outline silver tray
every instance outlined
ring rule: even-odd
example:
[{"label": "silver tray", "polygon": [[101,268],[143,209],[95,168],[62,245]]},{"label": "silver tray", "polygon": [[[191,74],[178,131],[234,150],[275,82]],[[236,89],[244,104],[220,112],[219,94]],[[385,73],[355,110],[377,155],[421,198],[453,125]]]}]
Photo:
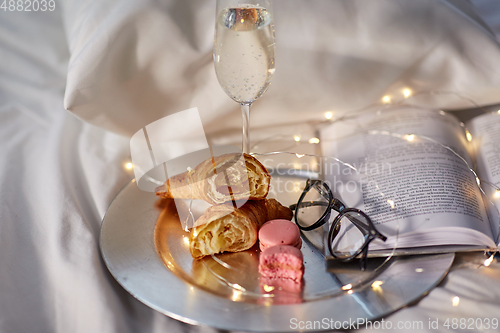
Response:
[{"label": "silver tray", "polygon": [[[123,288],[144,304],[168,316],[190,324],[205,325],[227,330],[240,330],[261,332],[298,330],[300,325],[317,321],[322,324],[321,329],[333,329],[335,325],[346,321],[375,320],[391,313],[421,298],[441,281],[448,271],[454,259],[454,254],[401,257],[395,257],[374,271],[369,270],[363,274],[344,272],[335,275],[326,271],[323,259],[308,242],[303,242],[302,250],[305,262],[304,289],[302,300],[294,304],[275,304],[272,299],[259,294],[257,266],[258,262],[258,249],[253,249],[237,254],[226,254],[218,257],[233,267],[244,267],[245,270],[232,270],[209,258],[199,261],[193,261],[189,253],[184,232],[175,218],[175,209],[167,202],[158,200],[154,193],[142,192],[132,180],[113,200],[103,220],[100,239],[101,253],[110,272]],[[359,282],[352,290],[344,287],[352,282]],[[234,289],[235,284],[242,289]]]}]

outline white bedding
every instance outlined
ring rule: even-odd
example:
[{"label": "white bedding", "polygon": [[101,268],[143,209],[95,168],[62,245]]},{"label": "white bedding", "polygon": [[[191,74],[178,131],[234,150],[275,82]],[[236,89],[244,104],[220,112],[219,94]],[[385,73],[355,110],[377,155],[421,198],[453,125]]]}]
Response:
[{"label": "white bedding", "polygon": [[[240,117],[236,104],[228,99],[217,84],[211,61],[213,6],[212,1],[72,1],[56,2],[55,12],[12,12],[0,10],[0,332],[170,332],[214,332],[211,328],[190,326],[159,314],[138,302],[117,284],[106,269],[98,249],[100,222],[111,200],[133,175],[123,167],[129,160],[129,138],[107,130],[129,135],[164,114],[180,111],[193,106],[199,107],[207,133],[239,127]],[[330,109],[347,110],[365,105],[405,86],[412,88],[461,91],[484,105],[500,103],[500,47],[483,23],[475,21],[467,1],[370,1],[370,5],[360,5],[361,1],[317,1],[309,8],[301,1],[277,1],[275,10],[278,44],[277,75],[269,91],[255,107],[251,120],[255,127],[290,119],[297,121],[317,116]],[[490,267],[477,270],[467,265],[452,272],[445,281],[420,302],[385,318],[390,321],[441,319],[452,317],[497,317],[500,312],[500,265],[495,263]],[[470,107],[458,99],[443,101],[443,107]],[[304,14],[302,22],[291,21],[290,16],[298,7]],[[490,0],[491,12],[500,13],[497,0]],[[357,19],[342,20],[343,11],[356,15]],[[366,43],[354,43],[354,37],[366,36]],[[452,307],[452,298],[460,296],[460,306]],[[428,11],[424,19],[414,13]]]}]

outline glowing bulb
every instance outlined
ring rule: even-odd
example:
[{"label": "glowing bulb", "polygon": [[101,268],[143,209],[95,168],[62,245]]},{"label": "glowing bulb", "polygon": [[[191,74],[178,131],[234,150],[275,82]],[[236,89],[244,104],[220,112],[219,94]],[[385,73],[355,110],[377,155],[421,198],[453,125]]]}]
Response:
[{"label": "glowing bulb", "polygon": [[472,136],[470,132],[468,131],[466,131],[466,137],[469,142],[472,141]]},{"label": "glowing bulb", "polygon": [[352,284],[349,284],[342,286],[342,290],[351,290],[352,288]]},{"label": "glowing bulb", "polygon": [[235,302],[240,300],[242,295],[242,292],[237,290],[233,290],[233,292],[231,298]]},{"label": "glowing bulb", "polygon": [[410,89],[406,88],[407,89],[403,89],[403,94],[405,98],[409,98],[407,97],[411,96],[412,92]]},{"label": "glowing bulb", "polygon": [[496,190],[498,191],[495,191],[494,197],[498,199],[499,197],[500,199],[500,191]]},{"label": "glowing bulb", "polygon": [[452,305],[455,307],[459,305],[460,299],[458,296],[455,296],[452,300]]},{"label": "glowing bulb", "polygon": [[328,119],[332,119],[333,115],[333,113],[331,112],[326,112],[325,114],[325,118]]},{"label": "glowing bulb", "polygon": [[500,114],[500,110],[498,110],[497,113]]},{"label": "glowing bulb", "polygon": [[241,290],[245,290],[242,286],[238,284],[234,284],[233,287],[234,289]]},{"label": "glowing bulb", "polygon": [[387,103],[386,104],[391,102],[391,100],[390,96],[387,95],[383,97],[382,100],[383,103]]},{"label": "glowing bulb", "polygon": [[395,204],[393,200],[389,199],[387,201],[391,207],[391,209],[394,209],[395,208]]},{"label": "glowing bulb", "polygon": [[489,258],[484,261],[484,266],[489,267],[492,262],[494,258],[494,255],[491,255]]},{"label": "glowing bulb", "polygon": [[347,292],[348,294],[352,294],[353,292],[353,290],[348,290]]},{"label": "glowing bulb", "polygon": [[274,290],[276,288],[273,286],[263,285],[263,289],[267,292],[270,292]]},{"label": "glowing bulb", "polygon": [[243,18],[239,21],[242,23],[244,23],[244,19]]},{"label": "glowing bulb", "polygon": [[411,134],[410,135],[406,135],[405,138],[406,140],[411,142],[412,141],[414,140],[415,136],[416,135]]},{"label": "glowing bulb", "polygon": [[318,144],[320,141],[318,138],[314,137],[310,139],[309,142],[311,144]]},{"label": "glowing bulb", "polygon": [[130,163],[126,163],[125,168],[129,170],[133,169],[133,164],[129,162]]},{"label": "glowing bulb", "polygon": [[294,141],[299,142],[301,139],[301,137],[297,135],[294,136]]},{"label": "glowing bulb", "polygon": [[374,281],[371,286],[371,287],[375,289],[380,288],[380,286],[385,282],[378,280],[376,281]]}]

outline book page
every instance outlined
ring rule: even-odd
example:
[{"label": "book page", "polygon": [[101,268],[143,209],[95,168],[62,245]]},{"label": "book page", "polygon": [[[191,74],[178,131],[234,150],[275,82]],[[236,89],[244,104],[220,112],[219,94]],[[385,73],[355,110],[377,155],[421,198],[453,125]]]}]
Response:
[{"label": "book page", "polygon": [[497,112],[482,115],[471,120],[467,125],[467,127],[470,133],[476,157],[477,171],[479,178],[483,181],[482,186],[488,197],[491,202],[487,202],[488,211],[491,219],[494,239],[497,239],[499,234],[498,213],[500,209],[500,193],[487,183],[492,184],[500,189],[500,114]]},{"label": "book page", "polygon": [[[327,159],[323,171],[324,178],[339,198],[349,207],[355,207],[364,211],[371,217],[379,231],[390,238],[385,245],[395,244],[399,247],[459,244],[470,244],[494,246],[491,230],[480,192],[474,176],[470,170],[471,160],[464,130],[456,118],[443,112],[406,107],[402,107],[353,119],[336,122],[321,131],[322,154],[329,156],[334,156],[347,164],[334,169],[335,163]],[[462,230],[475,230],[468,241],[464,236]],[[453,229],[460,229],[460,238],[448,231]],[[433,230],[439,232],[438,236],[432,234]],[[373,248],[385,244],[381,242]],[[417,243],[411,241],[418,238]]]}]

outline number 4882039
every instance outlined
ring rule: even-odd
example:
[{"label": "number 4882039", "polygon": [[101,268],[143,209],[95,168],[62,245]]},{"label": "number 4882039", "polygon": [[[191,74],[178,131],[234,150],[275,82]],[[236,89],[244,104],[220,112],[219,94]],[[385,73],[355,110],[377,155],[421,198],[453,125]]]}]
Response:
[{"label": "number 4882039", "polygon": [[53,0],[3,0],[0,6],[0,10],[7,11],[54,11],[56,6],[55,1]]}]

